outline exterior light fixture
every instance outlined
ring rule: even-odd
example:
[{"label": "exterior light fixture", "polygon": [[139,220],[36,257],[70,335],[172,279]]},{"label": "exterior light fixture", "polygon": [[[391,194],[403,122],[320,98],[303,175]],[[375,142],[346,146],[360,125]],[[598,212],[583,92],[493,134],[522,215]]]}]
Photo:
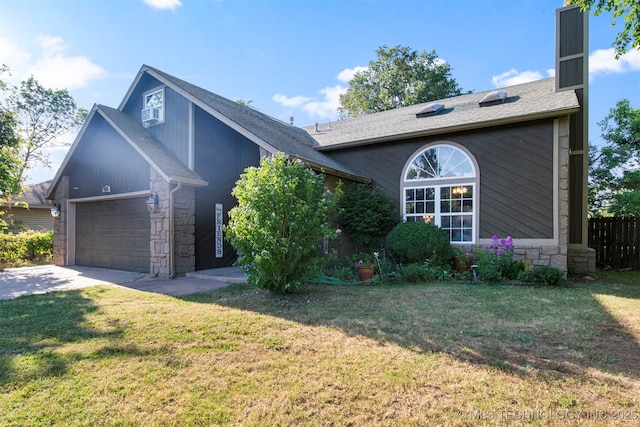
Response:
[{"label": "exterior light fixture", "polygon": [[102,188],[102,193],[107,194],[111,192],[110,186],[108,185],[104,185]]},{"label": "exterior light fixture", "polygon": [[158,205],[158,198],[157,194],[153,193],[152,193],[146,201],[146,203],[149,213],[154,213],[157,211]]},{"label": "exterior light fixture", "polygon": [[58,203],[54,203],[54,205],[50,208],[50,212],[52,216],[52,217],[57,218],[60,216],[60,204]]}]

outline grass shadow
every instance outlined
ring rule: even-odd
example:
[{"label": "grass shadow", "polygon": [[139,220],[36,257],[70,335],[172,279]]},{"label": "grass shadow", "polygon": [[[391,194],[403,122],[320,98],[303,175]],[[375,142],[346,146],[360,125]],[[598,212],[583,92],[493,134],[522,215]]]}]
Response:
[{"label": "grass shadow", "polygon": [[236,285],[217,291],[183,297],[186,301],[216,304],[278,317],[308,325],[336,328],[351,336],[358,335],[373,339],[382,344],[393,343],[416,352],[442,352],[466,362],[488,366],[522,375],[582,375],[593,368],[616,375],[640,379],[640,356],[639,335],[622,320],[614,316],[598,296],[605,293],[618,298],[636,299],[636,311],[640,303],[640,287],[625,285],[577,285],[571,288],[551,288],[527,286],[476,284],[423,284],[383,286],[307,285],[296,294],[280,296],[256,289],[248,285]]},{"label": "grass shadow", "polygon": [[9,382],[30,380],[44,377],[65,375],[74,355],[58,353],[56,350],[69,343],[77,343],[103,337],[116,338],[121,333],[121,329],[115,328],[107,332],[99,332],[85,323],[87,316],[99,309],[91,299],[80,290],[61,292],[53,292],[37,295],[25,296],[10,300],[0,300],[0,387]]}]

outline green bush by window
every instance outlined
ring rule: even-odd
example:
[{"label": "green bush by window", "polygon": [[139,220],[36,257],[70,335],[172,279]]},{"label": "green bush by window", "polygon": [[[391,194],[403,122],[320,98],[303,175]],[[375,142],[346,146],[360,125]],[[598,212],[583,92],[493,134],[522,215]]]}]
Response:
[{"label": "green bush by window", "polygon": [[443,265],[449,263],[452,257],[452,252],[449,239],[449,234],[433,224],[417,222],[405,222],[397,225],[388,233],[386,241],[388,250],[394,260],[398,263],[406,264],[423,262],[430,259],[432,264]]},{"label": "green bush by window", "polygon": [[551,266],[540,266],[531,270],[523,271],[518,274],[518,279],[525,282],[538,284],[546,286],[565,286],[567,283],[564,277],[564,273],[559,269]]}]

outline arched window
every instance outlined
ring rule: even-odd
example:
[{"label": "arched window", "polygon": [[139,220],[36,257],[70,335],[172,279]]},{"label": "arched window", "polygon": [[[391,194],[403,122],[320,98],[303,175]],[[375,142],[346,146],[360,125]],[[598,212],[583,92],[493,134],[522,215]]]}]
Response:
[{"label": "arched window", "polygon": [[422,150],[410,160],[405,168],[402,185],[403,205],[403,216],[406,221],[417,221],[433,223],[449,233],[451,243],[474,243],[476,226],[476,197],[477,175],[474,163],[468,154],[455,146],[446,144],[437,144]]}]

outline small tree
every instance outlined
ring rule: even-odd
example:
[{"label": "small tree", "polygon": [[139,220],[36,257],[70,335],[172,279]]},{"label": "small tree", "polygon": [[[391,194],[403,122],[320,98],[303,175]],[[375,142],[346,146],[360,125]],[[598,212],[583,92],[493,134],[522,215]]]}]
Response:
[{"label": "small tree", "polygon": [[240,255],[239,263],[248,266],[248,281],[261,288],[278,293],[291,292],[313,268],[313,261],[318,253],[318,245],[322,238],[335,235],[328,220],[329,215],[336,210],[340,189],[332,193],[324,188],[322,176],[318,175],[301,162],[287,160],[283,153],[278,153],[273,156],[264,158],[259,167],[248,168],[241,176],[232,192],[239,204],[229,212],[230,220],[226,230],[226,237]]},{"label": "small tree", "polygon": [[379,188],[364,184],[352,184],[346,187],[340,201],[340,222],[345,232],[353,241],[357,247],[357,252],[370,250],[377,247],[392,228],[400,222],[400,217],[395,211],[388,195],[382,192]]}]

